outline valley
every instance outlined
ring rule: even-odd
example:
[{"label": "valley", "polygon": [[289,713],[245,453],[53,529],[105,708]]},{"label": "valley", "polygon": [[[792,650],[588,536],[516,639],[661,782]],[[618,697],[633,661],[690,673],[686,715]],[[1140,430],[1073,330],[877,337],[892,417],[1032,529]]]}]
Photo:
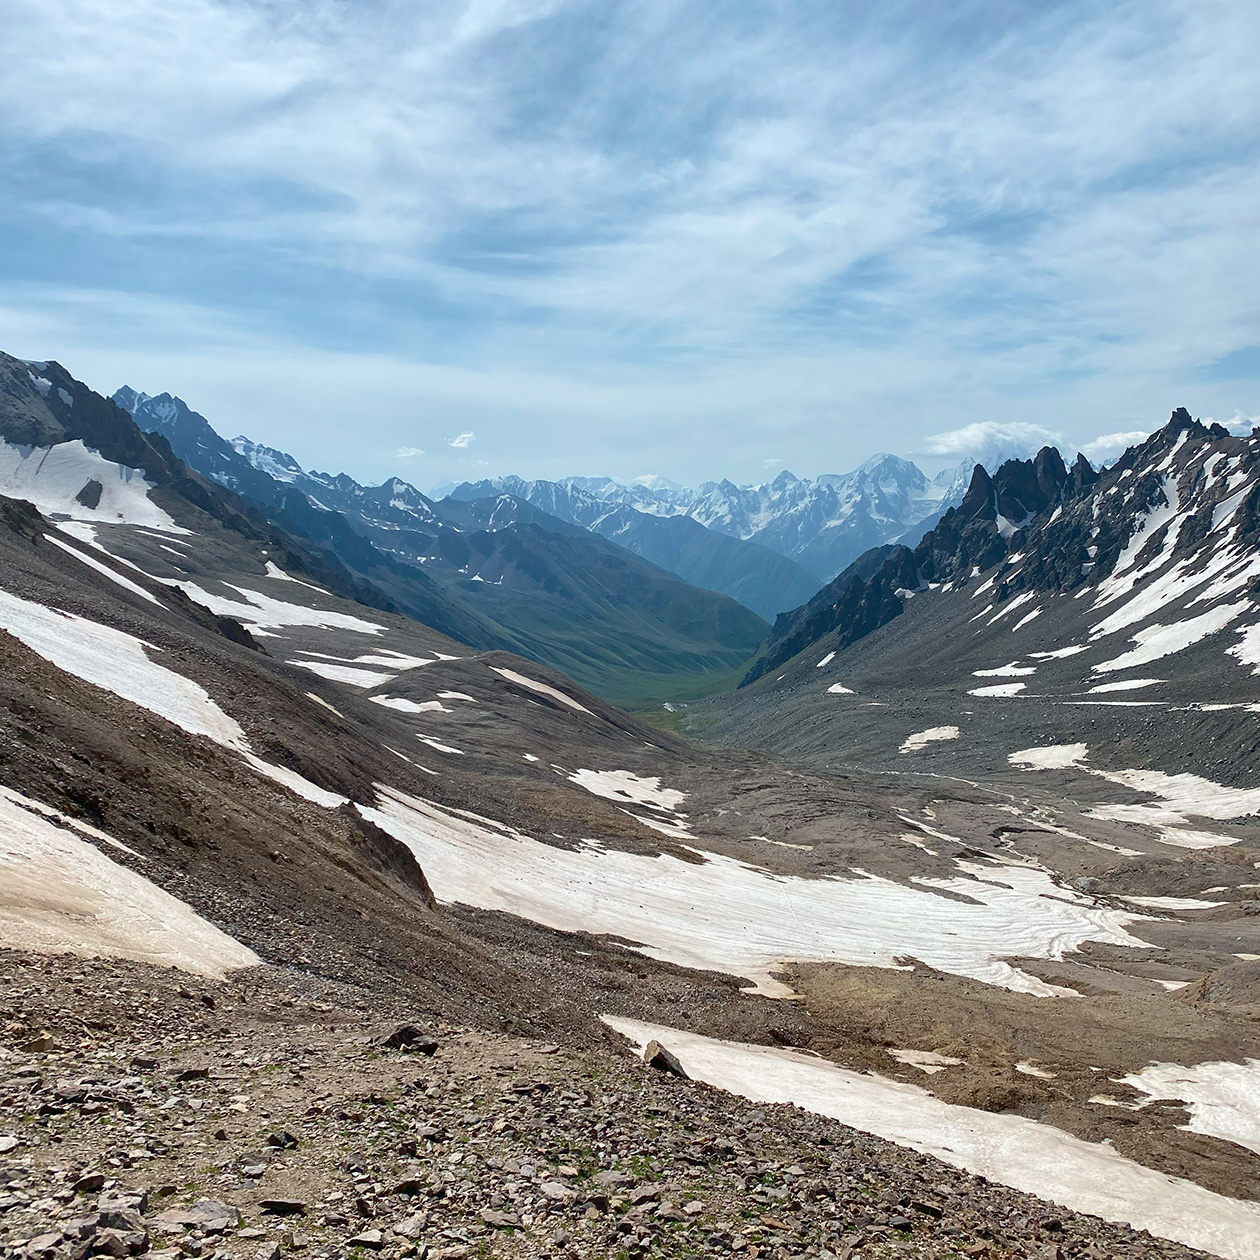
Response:
[{"label": "valley", "polygon": [[[568,520],[536,484],[429,500],[401,483],[369,488],[218,437],[196,414],[130,394],[119,408],[57,366],[5,357],[0,404],[0,964],[5,972],[0,1240],[9,1255],[49,1260],[94,1254],[475,1256],[715,1255],[845,1257],[1253,1256],[1260,1247],[1260,787],[1254,779],[1258,444],[1180,414],[1102,473],[1054,453],[974,471],[955,503],[921,485],[896,526],[811,569],[739,522],[706,539],[718,509],[618,510],[688,531],[691,561],[745,582],[762,575],[799,602],[769,618],[662,565],[663,531],[648,524],[628,550],[575,520],[592,489],[570,485]],[[668,699],[679,734],[643,720]]]}]

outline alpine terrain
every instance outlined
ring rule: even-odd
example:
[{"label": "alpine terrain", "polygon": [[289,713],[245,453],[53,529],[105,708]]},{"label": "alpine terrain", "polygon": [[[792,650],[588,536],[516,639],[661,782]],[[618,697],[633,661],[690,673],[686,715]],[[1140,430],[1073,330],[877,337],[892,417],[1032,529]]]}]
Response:
[{"label": "alpine terrain", "polygon": [[[1184,413],[1102,473],[1053,451],[969,473],[961,495],[888,458],[846,477],[685,491],[568,483],[472,486],[436,503],[401,481],[368,488],[241,439],[230,443],[171,396],[98,395],[58,364],[1,357],[0,392],[0,1249],[13,1260],[556,1257],[1133,1258],[1260,1255],[1260,785],[1253,765],[1260,700],[1260,437],[1235,438]],[[669,697],[684,738],[617,706]]]}]

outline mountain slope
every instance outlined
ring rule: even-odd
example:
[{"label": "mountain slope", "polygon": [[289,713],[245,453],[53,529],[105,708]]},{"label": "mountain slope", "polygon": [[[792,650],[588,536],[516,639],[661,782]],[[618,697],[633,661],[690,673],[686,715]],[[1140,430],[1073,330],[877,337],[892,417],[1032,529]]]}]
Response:
[{"label": "mountain slope", "polygon": [[899,758],[909,711],[924,728],[950,730],[922,759],[962,767],[986,759],[995,739],[1008,746],[1062,744],[1091,759],[1109,747],[1129,767],[1170,765],[1226,783],[1247,782],[1258,741],[1250,706],[1260,704],[1255,647],[1260,607],[1253,584],[1260,572],[1260,437],[1232,437],[1220,426],[1204,427],[1180,408],[1165,427],[1098,476],[1081,461],[1070,472],[1052,450],[1029,462],[1009,462],[991,479],[977,471],[966,501],[915,548],[890,551],[872,574],[827,591],[777,626],[768,652],[756,665],[739,700],[724,708],[715,729],[727,738],[811,756],[857,755]]},{"label": "mountain slope", "polygon": [[347,476],[307,472],[290,456],[241,438],[229,443],[217,435],[207,421],[171,395],[148,396],[126,388],[115,399],[133,408],[137,424],[162,434],[199,471],[251,499],[278,524],[329,553],[387,595],[396,607],[478,647],[510,649],[561,669],[611,700],[636,706],[696,698],[732,685],[766,633],[766,623],[731,599],[698,588],[608,542],[515,501],[436,505],[400,478],[366,488]]},{"label": "mountain slope", "polygon": [[[33,1260],[57,1260],[66,1234],[106,1255],[175,1239],[204,1250],[182,1214],[221,1212],[223,1248],[285,1237],[272,1208],[288,1202],[313,1253],[517,1246],[593,1259],[627,1247],[687,1255],[767,1247],[795,1254],[911,1245],[934,1260],[968,1249],[1012,1257],[1041,1251],[1189,1260],[1181,1242],[1243,1260],[1260,1244],[1259,1157],[1249,1144],[1256,975],[1237,954],[1260,954],[1254,902],[1256,788],[1185,780],[1186,756],[1134,772],[1138,739],[1028,760],[1030,727],[1002,708],[967,746],[971,782],[955,776],[914,721],[946,700],[889,651],[883,709],[825,690],[793,718],[798,729],[825,730],[822,705],[848,705],[851,729],[879,714],[913,749],[836,770],[667,737],[536,662],[455,642],[411,618],[354,600],[277,561],[278,532],[229,527],[230,492],[183,473],[216,516],[182,494],[98,453],[90,424],[79,439],[4,451],[46,508],[0,499],[0,974],[5,975],[5,1246]],[[835,658],[849,660],[950,611],[932,661],[957,670],[1051,618],[1051,609],[1018,631],[966,621],[990,594],[974,577],[960,599],[924,589],[900,616]],[[1174,476],[1183,523],[1244,510],[1242,447],[1203,475],[1243,498],[1192,501],[1193,433],[1155,477]],[[1250,711],[1169,711],[1160,720],[1196,724],[1199,745],[1242,748]],[[16,372],[0,404],[62,436],[36,382]],[[111,1207],[118,1233],[87,1211],[99,1167],[135,1202]],[[654,1038],[694,1079],[646,1074],[637,1048]],[[1144,567],[1169,539],[1154,518],[1132,559]],[[417,1031],[409,1054],[385,1042],[405,1021]],[[153,441],[103,413],[140,455]],[[96,506],[78,501],[90,470],[99,474]],[[768,677],[736,699],[776,698]]]}]

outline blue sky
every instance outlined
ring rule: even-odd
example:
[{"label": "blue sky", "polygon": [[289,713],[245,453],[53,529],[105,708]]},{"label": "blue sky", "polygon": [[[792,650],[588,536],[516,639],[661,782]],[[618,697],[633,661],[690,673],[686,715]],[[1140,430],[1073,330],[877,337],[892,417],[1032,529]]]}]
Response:
[{"label": "blue sky", "polygon": [[423,487],[461,476],[661,473],[681,481],[845,470],[880,449],[930,465],[1038,445],[1049,434],[1097,455],[1162,422],[1177,404],[1224,421],[1260,417],[1260,15],[1254,0],[851,2],[840,0],[603,3],[585,0],[0,0],[5,67],[0,79],[0,347],[28,357],[55,357],[95,387],[177,392],[228,435],[240,432],[292,451],[304,464],[377,480],[397,472]]}]

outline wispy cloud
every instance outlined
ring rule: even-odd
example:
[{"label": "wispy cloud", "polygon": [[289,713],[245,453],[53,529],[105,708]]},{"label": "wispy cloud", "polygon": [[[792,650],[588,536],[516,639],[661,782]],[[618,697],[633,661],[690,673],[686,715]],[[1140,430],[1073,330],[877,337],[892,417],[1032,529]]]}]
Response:
[{"label": "wispy cloud", "polygon": [[[292,364],[291,394],[332,355],[356,378],[364,457],[384,463],[405,439],[395,414],[432,416],[418,439],[452,461],[444,436],[465,418],[501,458],[537,473],[550,458],[585,459],[587,471],[629,471],[644,440],[670,475],[755,474],[769,439],[798,472],[851,466],[878,446],[922,450],[926,434],[1009,418],[1076,437],[1158,421],[1177,403],[1220,414],[1260,410],[1258,377],[1200,370],[1253,343],[1260,318],[1260,261],[1254,247],[1260,191],[1260,104],[1253,89],[1260,21],[1240,0],[1066,0],[1062,3],[856,6],[829,0],[739,8],[654,1],[610,8],[593,0],[305,0],[162,0],[10,0],[5,29],[13,48],[57,48],[56,57],[11,57],[0,85],[5,285],[19,329],[45,329],[38,351],[98,363],[142,342],[145,303],[197,312],[151,340],[147,374],[213,355],[242,423],[270,440],[266,426],[346,423],[341,389],[292,422],[242,392],[253,352]],[[89,328],[63,300],[69,291],[110,295],[121,314]],[[188,390],[179,378],[147,386]]]},{"label": "wispy cloud", "polygon": [[395,451],[395,457],[404,460],[409,460],[426,455],[425,451],[417,447],[409,446],[404,446]]},{"label": "wispy cloud", "polygon": [[447,440],[447,445],[454,449],[461,450],[466,449],[471,446],[476,439],[474,431],[464,431],[454,437]]}]

